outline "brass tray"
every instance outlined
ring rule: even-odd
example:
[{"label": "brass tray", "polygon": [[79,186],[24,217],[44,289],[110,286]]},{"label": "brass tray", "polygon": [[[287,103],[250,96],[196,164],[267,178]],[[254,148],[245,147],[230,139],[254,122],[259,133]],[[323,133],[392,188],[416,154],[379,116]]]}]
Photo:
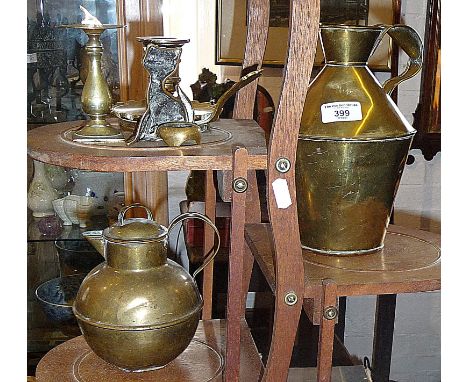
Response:
[{"label": "brass tray", "polygon": [[[128,146],[124,141],[118,140],[100,141],[86,143],[73,141],[73,135],[75,131],[79,129],[79,126],[75,126],[61,133],[61,138],[71,144],[83,147],[90,147],[111,149],[114,148],[120,150],[127,148],[132,151],[137,151],[140,149],[145,151],[162,149],[167,150],[173,149],[177,150],[187,148],[211,146],[223,143],[229,141],[232,137],[232,133],[217,127],[209,127],[207,131],[201,133],[201,144],[191,143],[194,141],[184,142],[181,146],[175,147],[168,146],[162,139],[157,141],[140,141]],[[130,131],[121,130],[126,140],[131,135]]]}]

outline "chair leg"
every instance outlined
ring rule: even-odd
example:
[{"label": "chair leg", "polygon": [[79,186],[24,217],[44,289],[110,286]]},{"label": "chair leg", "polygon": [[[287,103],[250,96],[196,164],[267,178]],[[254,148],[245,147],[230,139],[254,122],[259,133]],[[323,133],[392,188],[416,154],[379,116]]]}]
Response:
[{"label": "chair leg", "polygon": [[374,332],[374,337],[372,361],[372,377],[375,382],[388,382],[390,377],[391,359],[392,353],[394,329],[396,305],[397,295],[393,294],[388,295],[381,295],[377,296]]},{"label": "chair leg", "polygon": [[[203,269],[203,294],[204,304],[202,312],[202,319],[207,320],[212,318],[213,279],[214,261],[212,261]],[[213,171],[206,171],[205,180],[205,215],[214,222],[216,217],[216,190],[214,184]],[[214,243],[214,232],[205,223],[203,251],[205,255],[211,249]]]},{"label": "chair leg", "polygon": [[243,257],[244,255],[243,264],[243,284],[242,295],[243,293],[242,301],[247,301],[247,295],[249,291],[250,282],[253,269],[254,261],[254,257],[248,245],[244,241],[244,246]]},{"label": "chair leg", "polygon": [[331,382],[332,361],[335,325],[338,316],[337,301],[337,288],[335,283],[331,280],[326,279],[322,283],[322,302],[320,305],[320,320],[319,343],[317,363],[317,382]]},{"label": "chair leg", "polygon": [[236,189],[236,183],[248,187],[247,178],[247,160],[248,156],[246,148],[237,148],[234,153],[233,164],[233,179],[234,191],[232,195],[231,224],[229,268],[227,312],[227,332],[226,357],[225,380],[231,382],[235,382],[239,381],[240,369],[240,349],[241,327],[241,318],[245,315],[244,280],[244,239],[246,208],[246,190],[242,187]]},{"label": "chair leg", "polygon": [[284,295],[277,293],[275,297],[275,308],[273,332],[269,355],[266,367],[262,378],[262,382],[275,382],[286,381],[291,357],[298,327],[302,306],[302,298],[299,298],[296,304],[292,306],[286,305],[284,301]]},{"label": "chair leg", "polygon": [[[246,209],[245,211],[246,223],[261,223],[261,214],[260,201],[257,182],[256,171],[248,171],[247,177],[249,185],[246,194]],[[254,263],[254,258],[247,244],[244,241],[244,250],[243,254],[244,256],[243,263],[244,261],[243,278],[243,301],[245,302],[247,297]]]}]

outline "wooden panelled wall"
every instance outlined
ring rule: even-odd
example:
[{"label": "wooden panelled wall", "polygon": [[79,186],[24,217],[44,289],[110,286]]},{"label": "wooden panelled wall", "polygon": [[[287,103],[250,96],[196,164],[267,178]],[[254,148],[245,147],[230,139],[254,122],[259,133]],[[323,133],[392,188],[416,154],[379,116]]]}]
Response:
[{"label": "wooden panelled wall", "polygon": [[[145,99],[148,81],[148,74],[142,65],[143,51],[142,44],[138,42],[136,38],[142,36],[163,36],[162,0],[117,0],[117,12],[118,22],[127,26],[119,31],[119,56],[120,78],[120,95],[122,101]],[[152,211],[155,219],[162,224],[168,225],[168,208],[167,199],[168,191],[167,172],[133,172],[124,174],[125,192],[125,203],[139,202],[149,207]]]}]

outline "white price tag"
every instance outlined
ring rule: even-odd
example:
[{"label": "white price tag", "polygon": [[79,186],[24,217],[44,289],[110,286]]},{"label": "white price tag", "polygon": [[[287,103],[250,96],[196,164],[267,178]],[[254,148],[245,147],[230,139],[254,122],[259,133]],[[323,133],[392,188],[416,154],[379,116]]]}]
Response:
[{"label": "white price tag", "polygon": [[27,63],[36,63],[37,61],[37,53],[30,53],[32,54],[27,54]]},{"label": "white price tag", "polygon": [[283,209],[289,207],[292,203],[291,197],[289,191],[287,180],[282,178],[279,178],[272,182],[273,191],[278,208]]},{"label": "white price tag", "polygon": [[362,115],[361,104],[358,102],[346,101],[348,102],[334,102],[321,105],[321,111],[322,123],[328,123],[340,121],[357,121],[362,120]]}]

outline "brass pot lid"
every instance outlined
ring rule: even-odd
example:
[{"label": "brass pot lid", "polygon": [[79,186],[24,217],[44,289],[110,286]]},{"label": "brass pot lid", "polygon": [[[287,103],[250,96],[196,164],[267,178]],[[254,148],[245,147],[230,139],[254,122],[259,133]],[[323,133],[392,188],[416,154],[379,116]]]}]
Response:
[{"label": "brass pot lid", "polygon": [[[146,207],[140,204],[134,204],[127,206],[120,210],[117,222],[110,227],[106,228],[103,233],[104,238],[109,240],[124,241],[158,241],[166,237],[168,232],[166,227],[154,221],[150,210]],[[147,214],[147,218],[134,218],[124,219],[125,213],[132,208],[142,208],[146,210]]]}]

